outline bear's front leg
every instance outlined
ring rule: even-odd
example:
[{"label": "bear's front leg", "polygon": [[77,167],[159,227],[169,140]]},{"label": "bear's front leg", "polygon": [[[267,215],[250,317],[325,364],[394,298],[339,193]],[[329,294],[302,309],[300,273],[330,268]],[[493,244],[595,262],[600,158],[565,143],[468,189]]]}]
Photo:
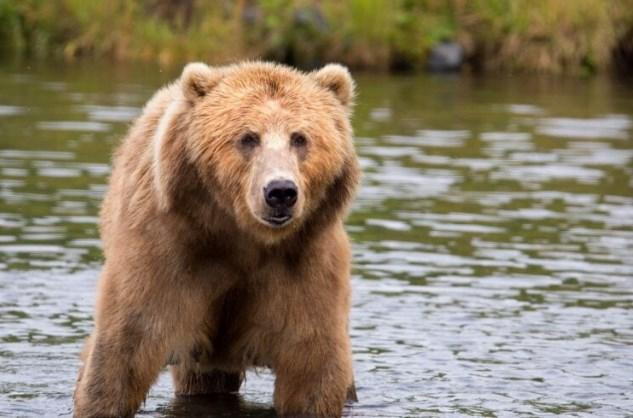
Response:
[{"label": "bear's front leg", "polygon": [[99,331],[92,335],[93,344],[77,383],[75,394],[75,403],[74,416],[78,418],[91,417],[132,417],[142,403],[148,390],[160,371],[163,364],[166,351],[164,344],[153,336],[121,328]]},{"label": "bear's front leg", "polygon": [[180,277],[181,287],[167,289],[157,276],[146,270],[146,274],[132,278],[126,270],[117,275],[111,274],[106,266],[103,274],[96,317],[96,328],[86,348],[85,363],[79,376],[74,398],[74,416],[78,418],[91,417],[124,417],[133,416],[143,402],[150,387],[165,364],[170,351],[181,345],[190,345],[208,306],[208,295],[201,289],[187,289],[186,278]]},{"label": "bear's front leg", "polygon": [[274,402],[276,410],[281,416],[340,417],[346,400],[350,395],[350,391],[353,387],[353,373],[349,339],[346,334],[333,338],[329,337],[317,337],[284,347],[279,359],[274,368],[276,375]]}]

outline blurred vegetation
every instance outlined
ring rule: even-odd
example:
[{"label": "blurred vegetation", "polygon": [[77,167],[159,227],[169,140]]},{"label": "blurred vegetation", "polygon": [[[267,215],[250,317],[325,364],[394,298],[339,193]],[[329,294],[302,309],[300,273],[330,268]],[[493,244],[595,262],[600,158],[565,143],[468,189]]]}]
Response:
[{"label": "blurred vegetation", "polygon": [[275,59],[306,68],[313,67],[327,61],[341,61],[355,68],[378,70],[417,70],[425,67],[429,51],[442,41],[454,40],[463,48],[467,67],[477,71],[509,71],[563,73],[591,73],[617,68],[629,71],[633,68],[633,0],[251,0],[112,0],[98,1],[76,0],[0,0],[0,47],[5,54],[34,57],[62,56],[68,59],[105,56],[117,60],[156,60],[162,63],[202,60],[212,63],[222,63],[247,58]]}]

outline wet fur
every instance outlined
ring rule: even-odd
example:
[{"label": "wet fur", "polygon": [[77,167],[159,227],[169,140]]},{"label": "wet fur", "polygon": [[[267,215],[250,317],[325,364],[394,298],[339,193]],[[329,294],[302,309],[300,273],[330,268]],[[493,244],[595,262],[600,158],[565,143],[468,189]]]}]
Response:
[{"label": "wet fur", "polygon": [[[86,344],[75,393],[75,417],[133,416],[164,365],[170,362],[177,395],[191,395],[238,391],[246,369],[255,366],[271,367],[276,375],[274,405],[280,415],[340,416],[346,397],[354,397],[350,341],[348,334],[350,248],[342,222],[358,182],[359,172],[348,118],[354,88],[345,69],[334,65],[306,75],[285,67],[261,63],[248,63],[229,67],[210,68],[200,64],[189,65],[179,81],[161,90],[150,100],[115,155],[110,186],[101,210],[101,232],[106,260],[99,283],[94,332]],[[248,167],[229,149],[239,126],[255,117],[262,127],[279,121],[253,114],[249,109],[267,97],[273,97],[294,114],[295,122],[307,126],[315,140],[313,151],[323,154],[302,166],[301,176],[306,202],[301,219],[282,231],[272,230],[254,220],[242,198],[248,189]],[[244,111],[223,115],[223,102]],[[256,93],[243,93],[253,85]]]}]

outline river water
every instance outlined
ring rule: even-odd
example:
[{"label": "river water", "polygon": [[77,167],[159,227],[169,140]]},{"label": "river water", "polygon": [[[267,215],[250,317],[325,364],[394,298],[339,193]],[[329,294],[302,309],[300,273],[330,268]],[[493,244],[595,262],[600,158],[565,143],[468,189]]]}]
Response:
[{"label": "river water", "polygon": [[[354,246],[352,337],[359,402],[345,411],[349,417],[482,416],[633,416],[633,94],[632,85],[608,79],[568,79],[440,77],[396,77],[360,75],[358,103],[354,120],[357,148],[365,174],[362,189],[347,224]],[[178,69],[159,71],[153,66],[72,65],[0,65],[0,416],[69,416],[81,342],[91,329],[95,287],[101,263],[96,214],[106,186],[111,151],[143,104],[160,85],[177,76]],[[187,402],[172,399],[169,374],[164,372],[148,397],[139,416],[274,416],[271,402],[273,377],[266,371],[249,373],[241,395]]]}]

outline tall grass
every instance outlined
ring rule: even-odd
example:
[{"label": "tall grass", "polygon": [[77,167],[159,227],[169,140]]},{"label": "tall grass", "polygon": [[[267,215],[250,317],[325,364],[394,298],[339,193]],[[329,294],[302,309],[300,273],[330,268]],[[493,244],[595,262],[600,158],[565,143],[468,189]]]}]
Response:
[{"label": "tall grass", "polygon": [[633,26],[633,2],[629,0],[607,0],[475,0],[464,4],[459,12],[461,24],[459,34],[464,43],[471,46],[471,53],[484,68],[558,73],[571,72],[591,72],[607,68],[611,64],[612,53],[628,30]]},{"label": "tall grass", "polygon": [[219,63],[246,58],[261,57],[280,60],[304,67],[311,67],[328,60],[342,61],[353,67],[379,70],[423,68],[430,49],[443,40],[457,40],[465,50],[469,67],[478,70],[565,73],[590,73],[611,68],[615,58],[633,61],[633,48],[627,45],[633,38],[633,0],[267,0],[228,0],[216,1],[194,0],[0,0],[0,50],[36,57],[59,55],[71,60],[86,57],[109,57],[116,60],[154,60],[165,63],[196,59]]}]

